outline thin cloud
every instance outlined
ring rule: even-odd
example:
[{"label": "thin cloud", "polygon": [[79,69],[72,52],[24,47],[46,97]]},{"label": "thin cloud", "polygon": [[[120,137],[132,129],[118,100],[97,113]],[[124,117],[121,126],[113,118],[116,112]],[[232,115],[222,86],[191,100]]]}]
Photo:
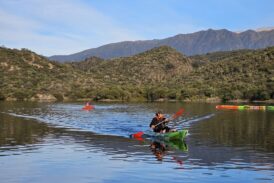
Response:
[{"label": "thin cloud", "polygon": [[[92,47],[96,47],[106,43],[115,42],[123,40],[131,40],[140,39],[141,37],[135,33],[123,27],[109,17],[98,11],[92,7],[75,1],[55,1],[51,2],[47,1],[40,1],[30,0],[28,1],[7,1],[3,3],[0,9],[0,30],[2,43],[15,48],[26,47],[45,55],[64,54],[68,54]],[[17,11],[14,7],[20,7]]]}]

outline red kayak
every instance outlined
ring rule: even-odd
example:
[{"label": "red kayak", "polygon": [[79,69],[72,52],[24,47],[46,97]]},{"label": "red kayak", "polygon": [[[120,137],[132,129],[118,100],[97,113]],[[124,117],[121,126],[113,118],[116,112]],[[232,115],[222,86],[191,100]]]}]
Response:
[{"label": "red kayak", "polygon": [[82,109],[83,110],[87,110],[87,111],[95,109],[94,108],[94,106],[87,104],[89,105],[85,105]]}]

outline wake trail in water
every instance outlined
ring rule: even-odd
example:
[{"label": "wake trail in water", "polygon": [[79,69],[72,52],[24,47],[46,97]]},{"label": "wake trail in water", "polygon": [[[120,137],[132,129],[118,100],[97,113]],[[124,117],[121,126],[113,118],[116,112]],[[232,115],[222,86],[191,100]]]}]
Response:
[{"label": "wake trail in water", "polygon": [[99,134],[108,135],[122,136],[127,137],[138,130],[147,128],[147,119],[149,119],[151,115],[143,106],[129,105],[110,105],[112,106],[104,105],[96,105],[94,110],[89,112],[81,110],[82,106],[78,105],[71,105],[57,104],[55,105],[49,105],[43,109],[35,109],[27,110],[23,109],[15,110],[11,110],[4,113],[6,114],[21,118],[36,120],[40,122],[46,123],[55,127],[67,128],[74,130],[91,132]]},{"label": "wake trail in water", "polygon": [[183,120],[177,121],[179,122],[174,122],[174,127],[178,129],[179,129],[183,127],[184,128],[189,128],[192,124],[206,120],[211,118],[216,115],[214,114],[216,113],[213,113],[209,114],[201,116],[197,116],[189,118],[187,118]]},{"label": "wake trail in water", "polygon": [[[43,109],[36,108],[31,110],[11,111],[6,112],[6,114],[18,117],[35,120],[57,127],[66,128],[74,130],[85,131],[105,135],[123,136],[126,137],[138,131],[146,131],[150,130],[149,125],[151,118],[154,114],[153,110],[148,109],[141,105],[127,105],[123,104],[119,105],[95,105],[95,109],[89,112],[80,110],[82,106],[78,105],[55,104],[47,106]],[[172,122],[169,125],[178,129],[184,128],[188,128],[194,123],[202,121],[211,118],[216,114],[208,114],[203,116],[195,116]]]}]

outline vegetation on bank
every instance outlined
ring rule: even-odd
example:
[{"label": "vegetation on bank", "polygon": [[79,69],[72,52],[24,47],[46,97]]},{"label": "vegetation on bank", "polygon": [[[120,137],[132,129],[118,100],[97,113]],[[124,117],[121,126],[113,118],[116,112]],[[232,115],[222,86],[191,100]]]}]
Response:
[{"label": "vegetation on bank", "polygon": [[0,100],[9,100],[13,99],[20,100],[46,100],[83,99],[87,98],[97,100],[109,99],[112,100],[148,100],[152,101],[161,99],[178,100],[197,100],[211,98],[221,99],[225,101],[230,100],[242,99],[255,100],[263,100],[274,99],[274,47],[270,47],[262,50],[244,50],[228,52],[220,52],[188,57],[181,54],[174,49],[166,46],[162,46],[131,57],[126,57],[108,60],[92,57],[81,62],[77,62],[62,64],[51,61],[30,51],[25,49],[19,50],[14,49],[0,48]]}]

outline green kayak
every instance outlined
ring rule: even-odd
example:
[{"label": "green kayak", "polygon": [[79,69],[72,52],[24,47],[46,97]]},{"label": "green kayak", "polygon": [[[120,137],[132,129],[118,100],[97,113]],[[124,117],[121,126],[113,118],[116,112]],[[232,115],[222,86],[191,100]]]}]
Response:
[{"label": "green kayak", "polygon": [[131,138],[139,139],[146,138],[157,140],[171,141],[176,140],[180,140],[182,141],[187,136],[188,132],[188,130],[177,130],[179,131],[164,133],[156,133],[151,131],[143,132],[141,131],[130,135]]},{"label": "green kayak", "polygon": [[179,150],[184,152],[188,151],[188,147],[186,143],[184,142],[186,141],[178,140],[172,140],[170,141],[164,141],[164,145],[165,144],[173,149]]},{"label": "green kayak", "polygon": [[164,134],[160,133],[154,133],[155,138],[160,138],[166,140],[184,140],[184,139],[187,135],[188,134],[188,130],[179,130],[175,132],[162,133]]}]

